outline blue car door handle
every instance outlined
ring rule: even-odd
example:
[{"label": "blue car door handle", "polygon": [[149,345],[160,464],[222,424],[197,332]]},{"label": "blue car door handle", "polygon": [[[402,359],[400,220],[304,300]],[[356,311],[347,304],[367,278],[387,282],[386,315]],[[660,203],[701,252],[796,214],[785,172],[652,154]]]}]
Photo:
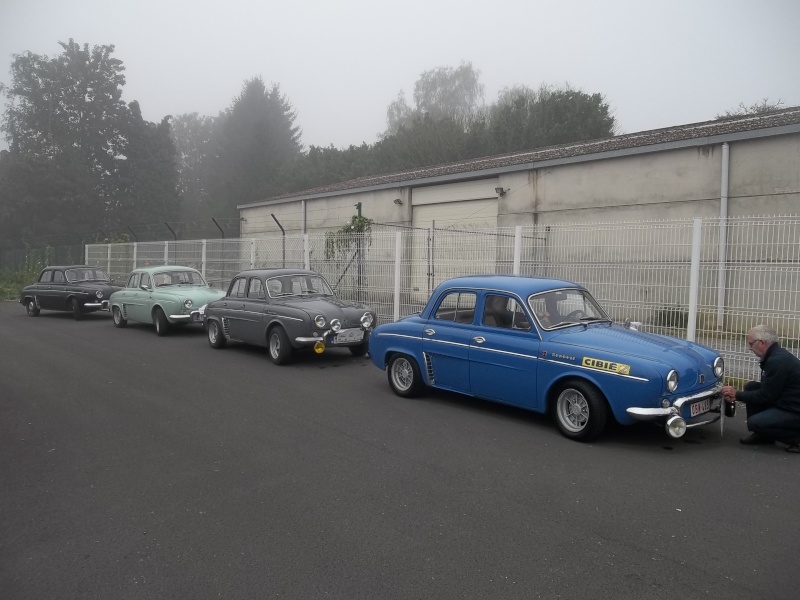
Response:
[{"label": "blue car door handle", "polygon": [[425,334],[430,336],[435,334],[435,330],[431,328],[427,328],[429,329],[425,329],[424,332]]},{"label": "blue car door handle", "polygon": [[480,336],[476,336],[478,337],[474,337],[473,340],[475,343],[480,344],[484,343],[486,340],[486,339]]}]

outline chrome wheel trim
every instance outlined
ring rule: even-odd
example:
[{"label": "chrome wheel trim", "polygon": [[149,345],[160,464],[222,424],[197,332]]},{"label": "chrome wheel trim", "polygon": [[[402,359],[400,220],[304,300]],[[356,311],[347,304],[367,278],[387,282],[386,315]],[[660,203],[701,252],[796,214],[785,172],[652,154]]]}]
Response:
[{"label": "chrome wheel trim", "polygon": [[396,388],[401,391],[408,391],[412,386],[414,382],[414,375],[413,368],[408,359],[402,357],[395,360],[392,365],[391,372],[392,380]]},{"label": "chrome wheel trim", "polygon": [[277,359],[279,357],[281,350],[281,342],[279,337],[277,333],[272,333],[270,336],[269,345],[269,349],[270,355],[273,359]]},{"label": "chrome wheel trim", "polygon": [[216,344],[218,340],[219,334],[219,327],[216,321],[211,321],[209,324],[208,335],[209,339],[212,344]]},{"label": "chrome wheel trim", "polygon": [[588,424],[590,415],[588,402],[582,393],[573,388],[567,388],[560,393],[557,400],[557,412],[558,418],[563,427],[571,433],[579,433],[585,429]]}]

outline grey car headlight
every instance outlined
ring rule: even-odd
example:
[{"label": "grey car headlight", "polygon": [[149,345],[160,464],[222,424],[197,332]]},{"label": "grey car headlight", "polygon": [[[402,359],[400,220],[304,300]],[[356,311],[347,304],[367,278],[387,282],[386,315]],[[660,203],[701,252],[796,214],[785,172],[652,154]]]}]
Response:
[{"label": "grey car headlight", "polygon": [[192,308],[193,304],[192,300],[190,299],[188,299],[184,301],[184,307],[188,309]]},{"label": "grey car headlight", "polygon": [[667,387],[668,392],[672,393],[677,389],[678,385],[678,373],[673,369],[668,373],[666,381]]},{"label": "grey car headlight", "polygon": [[103,297],[103,293],[101,290],[97,290],[95,293],[96,297],[99,299]]},{"label": "grey car headlight", "polygon": [[341,328],[341,322],[337,319],[332,319],[330,325],[331,329],[335,332],[338,332]]},{"label": "grey car headlight", "polygon": [[371,313],[367,312],[361,317],[360,321],[363,328],[368,329],[372,326],[373,321],[373,317]]},{"label": "grey car headlight", "polygon": [[326,323],[325,317],[322,315],[318,315],[314,318],[314,322],[316,326],[316,327],[321,329],[325,327]]},{"label": "grey car headlight", "polygon": [[724,373],[724,361],[721,357],[717,357],[713,364],[713,370],[714,374],[718,379],[722,377]]}]

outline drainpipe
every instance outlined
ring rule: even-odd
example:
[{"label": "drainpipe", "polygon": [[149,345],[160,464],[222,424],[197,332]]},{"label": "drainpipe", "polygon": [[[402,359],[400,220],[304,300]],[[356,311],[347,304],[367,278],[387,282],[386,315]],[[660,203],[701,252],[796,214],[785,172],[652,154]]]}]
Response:
[{"label": "drainpipe", "polygon": [[717,315],[716,324],[717,329],[720,330],[724,328],[724,320],[726,285],[727,249],[728,215],[729,175],[729,145],[727,142],[722,144],[722,166],[720,206],[720,226],[719,230],[718,273]]}]

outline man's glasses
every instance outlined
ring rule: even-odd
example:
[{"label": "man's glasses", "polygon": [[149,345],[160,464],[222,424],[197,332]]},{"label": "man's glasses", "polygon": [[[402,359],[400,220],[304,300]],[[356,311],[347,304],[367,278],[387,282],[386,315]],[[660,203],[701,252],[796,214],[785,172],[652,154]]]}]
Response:
[{"label": "man's glasses", "polygon": [[754,344],[755,344],[764,340],[753,340],[752,342],[748,341],[747,343],[750,348],[752,348]]}]

